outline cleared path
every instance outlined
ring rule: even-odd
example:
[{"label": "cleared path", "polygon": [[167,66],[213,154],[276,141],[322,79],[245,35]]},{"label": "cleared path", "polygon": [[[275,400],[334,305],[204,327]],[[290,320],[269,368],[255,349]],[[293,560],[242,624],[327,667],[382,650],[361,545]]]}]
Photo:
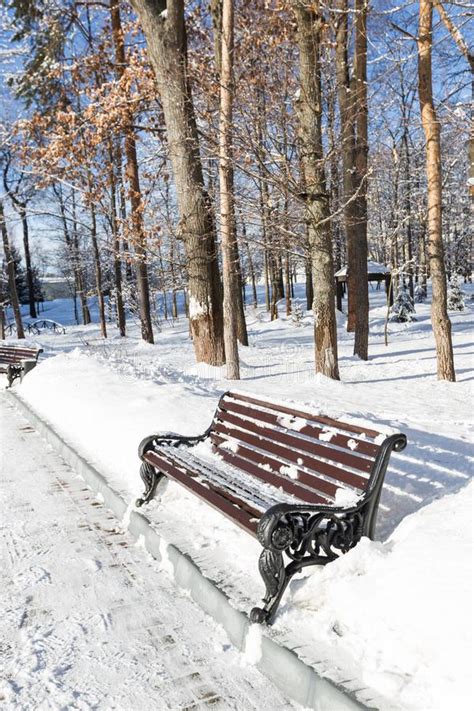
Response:
[{"label": "cleared path", "polygon": [[84,483],[51,449],[16,411],[0,391],[0,706],[4,709],[110,709],[137,711],[164,709],[257,709],[261,711],[295,708],[245,658],[230,647],[223,632],[194,603],[174,586],[163,569],[145,552],[94,497]]}]

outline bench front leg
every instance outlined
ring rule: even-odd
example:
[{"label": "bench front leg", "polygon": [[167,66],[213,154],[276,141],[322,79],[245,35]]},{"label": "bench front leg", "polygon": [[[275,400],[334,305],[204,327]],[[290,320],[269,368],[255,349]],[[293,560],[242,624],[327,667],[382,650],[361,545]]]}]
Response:
[{"label": "bench front leg", "polygon": [[21,374],[21,366],[15,365],[17,364],[13,364],[8,366],[7,374],[7,378],[8,382],[7,388],[11,388],[13,383],[15,379],[19,378]]},{"label": "bench front leg", "polygon": [[164,475],[156,470],[152,465],[145,461],[143,461],[140,467],[140,476],[145,486],[145,490],[142,496],[136,500],[136,506],[139,507],[148,503],[154,497],[158,483]]},{"label": "bench front leg", "polygon": [[265,514],[260,521],[257,533],[258,538],[264,547],[259,559],[259,570],[266,588],[266,592],[263,600],[264,604],[263,608],[255,607],[250,611],[250,619],[252,623],[271,623],[286,588],[293,574],[290,566],[285,566],[283,555],[284,550],[288,548],[294,539],[294,532],[292,526],[285,522],[279,514],[270,512]]}]

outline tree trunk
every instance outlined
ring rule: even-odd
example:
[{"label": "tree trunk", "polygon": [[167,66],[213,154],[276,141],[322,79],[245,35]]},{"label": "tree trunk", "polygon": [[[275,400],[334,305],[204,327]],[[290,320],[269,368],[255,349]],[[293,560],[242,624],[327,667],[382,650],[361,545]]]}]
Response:
[{"label": "tree trunk", "polygon": [[306,309],[309,310],[313,309],[314,294],[312,276],[311,261],[310,257],[305,257],[305,266],[306,282],[305,286],[306,300]]},{"label": "tree trunk", "polygon": [[269,262],[271,282],[271,293],[270,316],[271,321],[278,319],[279,316],[278,311],[279,289],[278,273],[278,269],[275,257],[273,253],[269,251]]},{"label": "tree trunk", "polygon": [[[73,291],[74,313],[76,323],[79,324],[79,317],[77,305],[77,297],[78,299],[80,288],[80,270],[78,264],[78,255],[76,255],[75,240],[72,238],[69,230],[62,191],[59,187],[59,190],[54,190],[55,194],[57,195],[63,228],[64,239],[68,251],[73,277]],[[75,215],[75,206],[73,202],[74,208],[73,219]],[[81,306],[84,313],[83,305],[81,300]],[[73,226],[75,224],[73,220]]]},{"label": "tree trunk", "polygon": [[[10,159],[8,156],[3,173],[3,180],[6,193],[9,195],[14,209],[20,217],[22,224],[24,253],[25,257],[26,275],[28,293],[29,309],[30,318],[37,318],[37,312],[35,304],[34,281],[33,270],[31,260],[29,241],[29,229],[27,211],[27,200],[21,200],[17,192],[10,188],[8,181],[8,172],[10,163]],[[19,190],[19,186],[17,186],[17,191]]]},{"label": "tree trunk", "polygon": [[122,290],[122,268],[120,254],[120,237],[118,223],[117,188],[116,169],[116,164],[114,148],[112,140],[109,147],[110,163],[110,192],[111,214],[111,225],[113,244],[113,259],[115,290],[116,311],[117,323],[121,337],[125,337],[126,333],[126,319],[123,301]]},{"label": "tree trunk", "polygon": [[235,297],[235,252],[234,248],[235,236],[235,226],[233,204],[232,166],[231,162],[232,140],[231,134],[233,101],[233,85],[234,17],[233,0],[223,0],[222,7],[220,94],[219,139],[219,166],[221,240],[223,268],[223,300],[224,340],[226,364],[226,375],[228,379],[240,379],[237,333],[237,318]]},{"label": "tree trunk", "polygon": [[31,318],[37,318],[37,313],[35,303],[34,284],[33,271],[30,252],[29,241],[29,229],[28,220],[25,203],[18,203],[19,207],[17,208],[21,217],[23,233],[23,242],[25,258],[26,271],[29,305],[29,313]]},{"label": "tree trunk", "polygon": [[76,286],[81,305],[83,324],[87,325],[91,323],[91,318],[87,300],[87,296],[85,292],[84,277],[82,261],[79,246],[79,237],[77,228],[76,209],[75,193],[73,189],[72,194],[72,210],[73,230],[72,241],[73,261],[76,278]]},{"label": "tree trunk", "polygon": [[4,307],[1,303],[0,306],[0,340],[5,340],[5,311]]},{"label": "tree trunk", "polygon": [[290,264],[290,258],[287,244],[287,250],[285,254],[284,268],[285,282],[285,293],[286,315],[290,316],[292,312],[291,295],[291,279],[290,275],[291,271]]},{"label": "tree trunk", "polygon": [[369,308],[367,262],[368,256],[367,231],[367,208],[368,134],[367,77],[367,0],[355,0],[355,11],[354,94],[355,126],[356,131],[355,136],[354,167],[356,197],[354,203],[355,222],[354,237],[354,246],[349,273],[353,287],[355,324],[354,354],[364,360],[368,360]]},{"label": "tree trunk", "polygon": [[405,218],[407,222],[404,250],[404,260],[408,267],[409,294],[413,299],[414,293],[413,266],[412,262],[413,252],[412,225],[411,190],[410,155],[408,139],[408,124],[406,120],[402,137],[402,141],[404,156],[404,167],[405,213]]},{"label": "tree trunk", "polygon": [[339,379],[337,348],[337,334],[335,310],[334,275],[331,238],[329,228],[329,207],[323,165],[323,153],[321,123],[322,106],[321,99],[320,55],[320,27],[319,0],[309,7],[306,0],[292,0],[297,22],[297,38],[299,50],[300,86],[301,90],[297,105],[299,138],[302,146],[302,160],[306,213],[311,259],[314,294],[313,308],[315,323],[315,361],[316,371],[328,377]]},{"label": "tree trunk", "polygon": [[[148,272],[146,257],[146,243],[143,219],[143,208],[139,176],[135,134],[133,128],[133,114],[131,110],[125,108],[125,117],[124,142],[126,161],[126,174],[129,187],[129,194],[131,209],[131,219],[133,227],[136,264],[137,285],[142,338],[149,343],[154,342],[151,318]],[[119,0],[110,0],[112,33],[115,51],[117,77],[122,78],[127,64],[120,15]]]},{"label": "tree trunk", "polygon": [[348,53],[348,0],[338,0],[336,6],[338,13],[336,17],[336,66],[337,88],[341,128],[343,187],[344,219],[346,236],[348,276],[347,281],[348,315],[347,330],[351,332],[355,330],[356,324],[356,318],[357,286],[355,278],[357,271],[356,244],[354,204],[353,200],[354,190],[354,161],[355,143],[353,113],[353,95],[349,76]]},{"label": "tree trunk", "polygon": [[[123,226],[127,219],[127,211],[125,190],[123,172],[123,158],[121,140],[121,136],[116,145],[116,170],[118,197],[118,213]],[[124,234],[122,228],[122,237],[121,241],[125,270],[125,281],[129,284],[133,283],[132,257],[128,241]]]},{"label": "tree trunk", "polygon": [[245,223],[241,215],[242,230],[243,238],[247,253],[248,265],[251,282],[252,289],[253,307],[257,308],[258,304],[257,291],[256,284],[255,271],[251,252],[249,243],[247,238],[246,229]]},{"label": "tree trunk", "polygon": [[180,219],[179,228],[186,248],[189,296],[189,308],[192,334],[197,361],[220,366],[224,361],[222,295],[215,240],[215,230],[209,198],[205,189],[199,147],[199,141],[192,97],[187,70],[187,47],[183,0],[157,0],[153,4],[148,0],[132,0],[132,4],[138,15],[146,38],[150,59],[156,77],[167,130],[169,155],[173,168]]},{"label": "tree trunk", "polygon": [[[233,299],[234,308],[236,309],[237,335],[239,341],[243,346],[248,346],[248,336],[245,317],[242,276],[236,225],[234,199],[234,174],[232,162],[228,167],[228,176],[227,181],[232,198],[232,209],[233,231],[235,236],[232,240],[232,268],[231,275]],[[211,0],[210,5],[214,31],[214,39],[215,59],[216,67],[222,84],[222,50],[223,17],[224,11],[223,0]]]},{"label": "tree trunk", "polygon": [[419,0],[418,57],[418,82],[421,117],[426,140],[426,168],[428,187],[428,252],[432,284],[432,305],[431,314],[437,354],[437,371],[439,379],[455,381],[455,375],[451,334],[451,324],[447,311],[447,291],[442,236],[441,203],[442,193],[441,181],[440,128],[433,101],[431,51],[432,53],[432,22],[433,6],[431,0]]},{"label": "tree trunk", "polygon": [[0,198],[0,227],[2,234],[2,239],[8,275],[8,284],[9,294],[15,321],[18,339],[25,339],[23,327],[21,312],[16,285],[15,276],[15,265],[11,253],[10,245],[5,218],[3,202]]},{"label": "tree trunk", "polygon": [[91,211],[91,238],[93,251],[96,285],[96,289],[98,301],[99,318],[102,337],[107,338],[106,320],[105,311],[104,296],[102,286],[102,269],[100,259],[100,253],[97,236],[97,222],[94,204],[92,203],[90,207]]}]

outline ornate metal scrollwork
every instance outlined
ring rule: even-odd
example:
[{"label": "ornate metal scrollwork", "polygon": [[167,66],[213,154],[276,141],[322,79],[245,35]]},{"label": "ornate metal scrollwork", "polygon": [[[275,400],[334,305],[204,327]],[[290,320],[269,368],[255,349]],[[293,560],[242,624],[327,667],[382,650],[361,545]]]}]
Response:
[{"label": "ornate metal scrollwork", "polygon": [[[257,537],[264,547],[259,560],[259,570],[265,584],[266,590],[263,608],[253,608],[250,615],[251,622],[271,622],[284,592],[292,576],[307,565],[316,564],[324,565],[350,550],[357,544],[363,534],[364,524],[364,507],[343,511],[332,510],[318,511],[297,506],[292,510],[291,505],[277,505],[268,511],[261,519],[257,531]],[[283,553],[289,558],[290,562],[285,567]]]},{"label": "ornate metal scrollwork", "polygon": [[185,446],[190,446],[203,439],[207,435],[207,431],[204,435],[189,437],[182,436],[171,432],[151,435],[143,439],[140,443],[138,449],[138,454],[142,462],[140,469],[140,476],[145,485],[145,491],[143,495],[135,501],[138,508],[152,499],[155,493],[158,483],[165,475],[154,468],[151,464],[144,460],[146,453],[155,449],[155,447],[164,446],[174,447]]}]

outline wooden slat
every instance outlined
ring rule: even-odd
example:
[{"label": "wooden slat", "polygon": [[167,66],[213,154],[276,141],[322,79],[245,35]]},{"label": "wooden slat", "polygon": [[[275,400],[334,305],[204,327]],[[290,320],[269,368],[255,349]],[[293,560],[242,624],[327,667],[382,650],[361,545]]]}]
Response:
[{"label": "wooden slat", "polygon": [[297,437],[297,435],[289,432],[278,431],[268,427],[260,426],[254,422],[248,420],[220,409],[216,414],[219,419],[225,422],[252,433],[267,440],[261,442],[260,447],[262,449],[270,448],[273,442],[277,442],[286,446],[286,447],[298,449],[313,455],[319,456],[332,461],[340,463],[351,468],[366,472],[370,472],[373,467],[373,461],[362,457],[358,457],[345,451],[338,450],[330,446],[330,443],[325,444],[315,440],[309,440]]},{"label": "wooden slat", "polygon": [[250,396],[232,392],[224,398],[223,402],[228,401],[229,395],[233,399],[238,400],[297,417],[301,417],[305,419],[334,427],[357,434],[363,434],[369,437],[374,438],[378,437],[380,433],[370,429],[362,428],[358,426],[329,418],[298,410],[290,406],[286,406],[271,402],[254,398]]},{"label": "wooden slat", "polygon": [[192,462],[183,461],[179,456],[173,456],[179,451],[175,448],[166,448],[163,452],[163,448],[160,448],[157,453],[163,456],[172,464],[178,468],[184,467],[188,475],[195,478],[205,479],[205,484],[211,489],[224,496],[248,513],[252,517],[260,518],[265,507],[262,507],[261,510],[255,507],[249,502],[237,496],[228,489],[224,490],[215,482],[206,477],[206,470],[209,468],[205,462],[195,458],[195,466],[193,467]]},{"label": "wooden slat", "polygon": [[[294,480],[290,479],[282,474],[278,474],[278,467],[276,472],[263,469],[253,462],[238,455],[218,445],[218,440],[225,441],[215,435],[211,435],[211,439],[215,444],[214,450],[225,462],[245,471],[264,482],[295,496],[309,504],[331,504],[332,502],[329,498],[325,498],[315,491],[316,485],[316,477],[306,477],[311,480],[312,487],[311,489],[301,486],[303,472],[298,469],[298,479]],[[338,487],[331,483],[322,481],[322,487],[319,491],[326,489],[331,491],[330,496],[335,496]]]},{"label": "wooden slat", "polygon": [[37,352],[28,353],[24,352],[18,353],[20,352],[4,351],[0,351],[0,360],[4,362],[13,362],[17,363],[24,359],[33,359],[37,360]]},{"label": "wooden slat", "polygon": [[[226,399],[219,406],[226,411],[227,411],[255,419],[277,427],[281,427],[297,434],[301,434],[317,440],[321,434],[325,432],[324,425],[313,425],[307,424],[297,430],[293,430],[280,422],[281,415],[275,414],[252,407],[236,403]],[[360,439],[355,439],[350,435],[346,436],[337,432],[331,433],[331,438],[327,444],[338,446],[362,454],[375,458],[380,447],[366,440]],[[355,450],[349,445],[350,440],[358,445]],[[305,418],[297,418],[307,420],[306,416]]]},{"label": "wooden slat", "polygon": [[300,452],[296,452],[292,449],[280,445],[275,442],[264,441],[254,434],[235,429],[218,422],[213,427],[213,431],[246,443],[272,455],[283,459],[282,465],[288,462],[297,464],[331,479],[343,482],[361,490],[365,490],[368,480],[357,474],[335,466],[329,463],[316,459],[305,453]]},{"label": "wooden slat", "polygon": [[0,354],[0,361],[4,363],[13,364],[20,364],[21,360],[25,357],[24,356],[18,357],[9,355],[5,356],[4,356]]},{"label": "wooden slat", "polygon": [[150,451],[145,454],[144,459],[166,475],[174,479],[201,499],[205,501],[214,508],[224,513],[238,525],[249,533],[255,536],[256,532],[257,521],[252,520],[252,517],[241,509],[234,505],[226,498],[215,491],[208,488],[192,477],[169,463],[165,457],[159,456],[156,452]]},{"label": "wooden slat", "polygon": [[[239,452],[235,454],[220,445],[228,440],[212,432],[210,437],[217,451],[222,458],[238,468],[243,468],[254,476],[278,487],[282,487],[286,491],[308,502],[324,503],[325,504],[332,503],[327,497],[334,498],[338,488],[336,484],[327,481],[296,467],[298,475],[297,480],[292,480],[279,473],[280,466],[289,466],[268,455],[263,455],[254,450],[239,443]],[[265,465],[272,467],[272,472],[261,468]]]},{"label": "wooden slat", "polygon": [[11,349],[0,349],[0,355],[4,356],[9,355],[14,356],[12,357],[27,356],[36,355],[36,351],[19,351]]},{"label": "wooden slat", "polygon": [[35,354],[39,352],[39,349],[33,348],[24,347],[4,346],[0,346],[0,353],[4,352],[11,353],[20,353]]}]

